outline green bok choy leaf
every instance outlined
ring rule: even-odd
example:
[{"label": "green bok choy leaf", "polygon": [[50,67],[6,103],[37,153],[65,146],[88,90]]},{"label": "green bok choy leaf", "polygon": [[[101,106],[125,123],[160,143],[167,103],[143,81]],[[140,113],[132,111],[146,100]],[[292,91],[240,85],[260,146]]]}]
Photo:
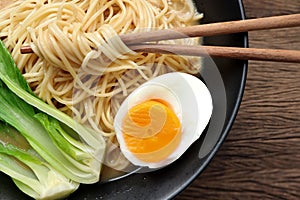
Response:
[{"label": "green bok choy leaf", "polygon": [[[20,132],[20,133],[28,142],[30,146],[44,161],[44,163],[48,163],[50,172],[54,170],[66,178],[74,182],[87,184],[94,183],[99,181],[101,168],[106,145],[104,138],[98,133],[87,127],[76,122],[74,119],[55,108],[47,104],[36,96],[32,91],[14,62],[11,56],[1,41],[0,43],[0,120],[10,125]],[[32,191],[29,187],[18,179],[14,182],[24,191]],[[10,157],[8,157],[10,150],[6,150],[6,154],[1,154],[4,160],[9,160]],[[0,160],[0,165],[4,163],[5,166],[5,161]],[[31,156],[26,154],[28,159]]]},{"label": "green bok choy leaf", "polygon": [[[94,156],[98,157],[99,151],[103,152],[105,148],[105,142],[102,136],[98,133],[93,130],[78,123],[72,118],[59,110],[50,105],[46,103],[36,96],[34,94],[28,85],[28,84],[15,64],[11,56],[1,41],[0,42],[0,78],[8,87],[12,91],[26,102],[36,108],[40,110],[53,117],[68,127],[74,130],[85,143],[94,150]],[[100,154],[100,159],[102,156]]]}]

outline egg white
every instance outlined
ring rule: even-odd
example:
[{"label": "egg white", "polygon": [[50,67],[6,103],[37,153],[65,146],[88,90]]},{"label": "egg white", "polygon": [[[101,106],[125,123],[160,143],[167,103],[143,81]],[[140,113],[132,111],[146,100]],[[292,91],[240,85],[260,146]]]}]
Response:
[{"label": "egg white", "polygon": [[[205,84],[197,77],[184,73],[176,72],[172,72],[154,78],[137,88],[133,93],[128,96],[122,104],[117,113],[114,122],[114,126],[116,133],[117,139],[120,144],[120,148],[125,157],[134,165],[152,168],[160,168],[170,164],[179,158],[190,146],[194,142],[198,139],[210,120],[213,108],[212,99],[209,91]],[[153,99],[161,99],[169,104],[181,122],[182,132],[181,140],[179,145],[174,152],[165,159],[159,162],[144,162],[135,157],[128,149],[123,138],[122,128],[122,122],[124,117],[130,108],[138,104]]]}]

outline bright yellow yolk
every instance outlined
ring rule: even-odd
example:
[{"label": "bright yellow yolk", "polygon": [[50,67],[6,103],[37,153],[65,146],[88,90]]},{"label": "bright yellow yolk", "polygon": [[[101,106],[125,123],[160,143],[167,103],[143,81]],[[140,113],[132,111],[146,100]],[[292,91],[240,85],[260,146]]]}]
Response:
[{"label": "bright yellow yolk", "polygon": [[179,144],[181,136],[181,127],[180,122],[178,118],[174,112],[164,102],[157,100],[150,100],[135,106],[130,109],[127,114],[124,118],[122,126],[123,136],[128,150],[132,152],[135,156],[141,160],[148,162],[158,162],[166,158],[176,149]]}]

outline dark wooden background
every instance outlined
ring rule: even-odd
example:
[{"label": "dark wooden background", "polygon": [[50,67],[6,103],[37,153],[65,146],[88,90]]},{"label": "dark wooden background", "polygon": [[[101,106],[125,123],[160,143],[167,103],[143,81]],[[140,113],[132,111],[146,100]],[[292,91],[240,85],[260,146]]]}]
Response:
[{"label": "dark wooden background", "polygon": [[[233,127],[220,150],[205,171],[184,191],[175,200],[203,199],[208,200],[215,199],[219,200],[230,199],[300,199],[300,64],[296,64],[250,61],[246,87],[242,103],[236,120]],[[285,29],[250,32],[249,39],[250,47],[265,48],[292,49],[300,50],[300,28]],[[243,0],[247,18],[253,18],[286,14],[300,13],[300,0]]]}]

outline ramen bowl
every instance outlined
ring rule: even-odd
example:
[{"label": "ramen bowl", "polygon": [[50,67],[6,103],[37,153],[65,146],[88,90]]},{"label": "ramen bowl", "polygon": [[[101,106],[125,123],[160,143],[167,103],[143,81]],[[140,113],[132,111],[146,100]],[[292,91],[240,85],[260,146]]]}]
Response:
[{"label": "ramen bowl", "polygon": [[[160,170],[144,173],[135,173],[118,180],[90,185],[81,185],[79,189],[67,199],[74,200],[119,199],[170,199],[176,196],[188,186],[193,180],[199,176],[213,158],[216,153],[224,141],[236,117],[243,93],[246,78],[247,68],[247,61],[236,60],[223,58],[212,58],[208,57],[203,59],[203,65],[200,78],[203,80],[211,93],[214,107],[210,122],[201,136],[180,158],[170,165]],[[199,12],[205,15],[200,23],[210,23],[223,21],[238,20],[245,18],[242,2],[241,0],[194,0],[195,4]],[[203,45],[247,47],[248,43],[247,38],[247,33],[241,33],[227,35],[207,37],[203,38]],[[19,191],[8,176],[0,174],[1,185],[0,196],[1,200],[25,199],[29,198]]]}]

